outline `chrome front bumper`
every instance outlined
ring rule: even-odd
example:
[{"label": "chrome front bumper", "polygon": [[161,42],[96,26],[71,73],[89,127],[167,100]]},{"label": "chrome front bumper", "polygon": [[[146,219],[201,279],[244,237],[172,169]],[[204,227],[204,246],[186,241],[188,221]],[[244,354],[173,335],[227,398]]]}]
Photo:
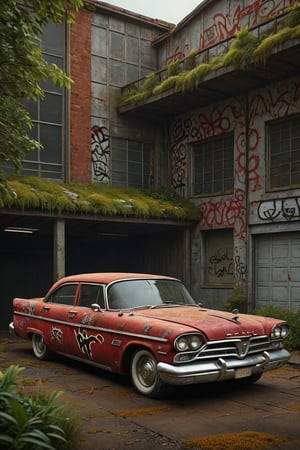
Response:
[{"label": "chrome front bumper", "polygon": [[236,370],[244,368],[251,368],[250,374],[252,375],[261,373],[268,370],[277,369],[289,361],[290,353],[284,349],[266,352],[262,354],[250,355],[240,360],[232,358],[225,359],[223,358],[218,358],[215,360],[209,360],[176,366],[162,362],[158,363],[158,369],[161,379],[166,383],[173,385],[183,385],[204,383],[234,379],[236,376]]}]

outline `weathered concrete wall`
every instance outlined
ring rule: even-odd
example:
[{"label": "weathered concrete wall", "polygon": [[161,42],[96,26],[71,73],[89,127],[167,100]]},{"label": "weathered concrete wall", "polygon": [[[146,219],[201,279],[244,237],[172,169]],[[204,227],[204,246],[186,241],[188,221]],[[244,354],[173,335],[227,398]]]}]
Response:
[{"label": "weathered concrete wall", "polygon": [[[183,195],[191,192],[190,180],[193,144],[230,132],[234,132],[234,192],[230,195],[194,198],[193,202],[199,207],[199,224],[192,245],[192,284],[195,292],[203,292],[201,276],[204,262],[203,257],[204,253],[201,232],[206,230],[233,229],[233,257],[234,275],[236,282],[246,282],[248,274],[248,269],[251,259],[248,248],[249,226],[268,223],[274,226],[280,221],[299,221],[300,213],[300,189],[286,190],[275,193],[267,192],[265,180],[266,172],[266,146],[265,125],[267,121],[280,118],[285,118],[300,112],[299,94],[300,90],[300,81],[297,77],[252,93],[249,97],[232,98],[223,103],[190,112],[173,121],[170,128],[170,139],[171,181],[174,188]],[[215,306],[222,306],[223,299],[228,297],[228,289],[214,290],[205,289],[205,297]]]},{"label": "weathered concrete wall", "polygon": [[[154,161],[157,169],[161,168],[159,155],[162,153],[163,143],[162,133],[159,126],[144,120],[132,119],[118,115],[117,105],[121,92],[121,87],[147,75],[157,69],[156,51],[151,44],[152,40],[158,36],[158,30],[143,22],[134,22],[122,17],[112,17],[104,14],[97,13],[93,14],[92,34],[92,46],[91,50],[92,72],[91,78],[92,100],[91,122],[92,134],[92,156],[98,159],[97,164],[101,169],[101,173],[93,173],[93,182],[110,183],[110,160],[111,156],[110,139],[112,137],[152,143]],[[156,183],[163,178],[156,170]]]},{"label": "weathered concrete wall", "polygon": [[290,6],[297,0],[267,0],[263,1],[259,0],[226,0],[224,1],[212,1],[200,10],[198,14],[185,26],[172,33],[168,39],[159,45],[159,66],[164,67],[170,62],[188,56],[192,51],[206,49],[212,46],[215,46],[212,53],[210,53],[210,57],[223,53],[226,47],[224,43],[228,38],[234,37],[234,34],[246,27],[251,28],[256,26],[271,17],[277,16]]},{"label": "weathered concrete wall", "polygon": [[292,189],[276,192],[267,192],[266,167],[266,162],[267,140],[265,123],[269,121],[288,117],[294,114],[300,113],[300,82],[299,77],[290,80],[282,82],[254,93],[249,96],[249,139],[250,143],[248,163],[249,195],[249,225],[284,222],[299,221],[300,215],[300,189]]}]

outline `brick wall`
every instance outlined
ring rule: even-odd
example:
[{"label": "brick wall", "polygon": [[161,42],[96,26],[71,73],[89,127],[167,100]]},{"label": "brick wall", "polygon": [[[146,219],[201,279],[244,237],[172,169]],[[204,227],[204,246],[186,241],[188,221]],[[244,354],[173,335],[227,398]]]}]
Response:
[{"label": "brick wall", "polygon": [[71,112],[70,125],[70,182],[87,183],[91,181],[91,81],[91,30],[92,16],[89,11],[82,9],[77,14],[75,23],[72,24],[71,29],[70,61],[71,69],[71,77],[73,81],[70,98],[70,108]]}]

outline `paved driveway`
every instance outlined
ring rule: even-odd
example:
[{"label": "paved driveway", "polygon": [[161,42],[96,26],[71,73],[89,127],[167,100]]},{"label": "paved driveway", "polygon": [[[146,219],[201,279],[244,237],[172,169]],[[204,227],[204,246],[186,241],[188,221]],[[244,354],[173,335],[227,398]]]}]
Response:
[{"label": "paved driveway", "polygon": [[[59,390],[64,391],[62,399],[80,419],[81,429],[77,450],[123,450],[127,449],[134,450],[178,449],[185,448],[208,450],[225,450],[234,448],[228,439],[232,433],[238,449],[278,449],[291,450],[300,448],[300,358],[293,359],[294,363],[265,375],[258,383],[245,387],[232,383],[215,384],[178,388],[170,399],[164,400],[149,399],[136,393],[131,386],[129,381],[62,358],[49,362],[40,362],[33,357],[30,341],[24,341],[1,334],[0,339],[0,371],[12,363],[25,367],[23,374],[34,381],[28,385],[28,389]],[[221,436],[224,444],[216,444]],[[284,442],[277,440],[278,435]]]}]

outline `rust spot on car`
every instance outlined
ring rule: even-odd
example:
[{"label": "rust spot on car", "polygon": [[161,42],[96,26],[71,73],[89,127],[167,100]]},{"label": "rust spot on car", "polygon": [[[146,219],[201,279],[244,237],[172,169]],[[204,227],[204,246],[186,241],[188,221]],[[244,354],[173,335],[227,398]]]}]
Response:
[{"label": "rust spot on car", "polygon": [[168,330],[167,328],[162,335],[163,338],[167,337],[170,332],[169,328]]},{"label": "rust spot on car", "polygon": [[145,325],[144,328],[144,333],[146,334],[150,333],[149,332],[152,328],[152,326],[150,325]]}]

